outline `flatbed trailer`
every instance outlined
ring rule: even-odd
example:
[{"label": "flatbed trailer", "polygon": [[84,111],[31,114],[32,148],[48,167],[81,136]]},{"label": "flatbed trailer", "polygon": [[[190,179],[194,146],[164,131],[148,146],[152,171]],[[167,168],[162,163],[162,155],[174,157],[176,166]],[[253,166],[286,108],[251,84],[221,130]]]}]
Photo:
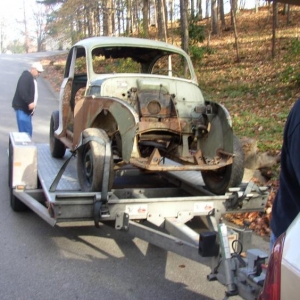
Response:
[{"label": "flatbed trailer", "polygon": [[[52,226],[64,222],[84,221],[91,220],[98,226],[99,222],[109,224],[114,223],[115,230],[123,230],[150,243],[211,267],[211,273],[207,275],[208,280],[218,280],[227,287],[226,298],[236,294],[248,300],[256,299],[261,289],[265,274],[264,265],[268,256],[258,249],[251,249],[251,230],[232,228],[223,222],[222,216],[228,213],[262,211],[267,201],[268,192],[266,187],[259,187],[252,182],[231,189],[224,195],[214,195],[202,186],[201,173],[194,171],[178,171],[155,173],[142,171],[133,167],[121,167],[117,170],[112,190],[108,192],[104,200],[100,192],[82,193],[77,180],[73,154],[69,152],[63,159],[56,159],[51,156],[48,144],[34,144],[26,133],[12,132],[9,137],[9,181],[11,208],[16,211],[22,211],[28,207]],[[242,252],[247,254],[242,257]],[[203,229],[203,221],[206,225]]]}]

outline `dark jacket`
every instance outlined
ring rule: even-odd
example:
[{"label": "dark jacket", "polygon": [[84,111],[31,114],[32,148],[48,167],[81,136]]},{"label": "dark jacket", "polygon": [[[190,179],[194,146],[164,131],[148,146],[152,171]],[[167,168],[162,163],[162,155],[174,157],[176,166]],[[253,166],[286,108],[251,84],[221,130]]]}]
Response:
[{"label": "dark jacket", "polygon": [[300,211],[300,161],[299,157],[300,153],[300,99],[298,99],[291,111],[287,119],[284,131],[284,137],[281,156],[281,170],[280,175],[279,188],[273,204],[272,211],[271,229],[275,236],[278,237],[285,231]]},{"label": "dark jacket", "polygon": [[34,102],[34,96],[35,92],[34,79],[32,75],[29,71],[25,70],[21,75],[18,81],[14,97],[12,102],[12,106],[14,109],[21,110],[28,114],[30,114],[33,112],[28,109],[28,105],[33,102]]}]

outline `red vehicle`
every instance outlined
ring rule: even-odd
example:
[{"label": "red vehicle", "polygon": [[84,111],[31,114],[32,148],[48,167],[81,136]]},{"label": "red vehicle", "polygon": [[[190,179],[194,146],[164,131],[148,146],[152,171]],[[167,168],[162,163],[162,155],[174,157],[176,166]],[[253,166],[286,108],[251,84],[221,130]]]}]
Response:
[{"label": "red vehicle", "polygon": [[293,222],[285,233],[278,238],[275,243],[269,261],[267,273],[262,292],[257,300],[295,300],[300,298],[299,292],[300,282],[300,258],[299,243],[300,221],[300,213]]}]

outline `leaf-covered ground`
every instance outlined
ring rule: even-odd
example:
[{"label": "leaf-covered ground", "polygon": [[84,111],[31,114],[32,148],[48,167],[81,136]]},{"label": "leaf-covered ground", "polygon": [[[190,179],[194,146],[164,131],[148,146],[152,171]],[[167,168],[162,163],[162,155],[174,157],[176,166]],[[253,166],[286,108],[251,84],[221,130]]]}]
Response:
[{"label": "leaf-covered ground", "polygon": [[[207,54],[200,64],[196,66],[200,85],[205,96],[210,99],[220,102],[226,106],[233,118],[233,126],[236,133],[240,137],[244,136],[256,138],[258,142],[258,146],[261,151],[279,151],[281,147],[283,129],[289,110],[300,95],[300,44],[298,40],[300,19],[300,6],[291,6],[290,23],[287,25],[287,16],[282,14],[283,6],[279,6],[279,25],[276,31],[276,39],[275,58],[272,58],[272,9],[267,7],[261,8],[257,14],[252,10],[241,11],[237,16],[237,27],[239,42],[240,62],[236,62],[237,58],[233,31],[223,30],[219,37],[212,37],[210,42],[211,54]],[[230,20],[228,15],[226,21],[230,28]]]}]

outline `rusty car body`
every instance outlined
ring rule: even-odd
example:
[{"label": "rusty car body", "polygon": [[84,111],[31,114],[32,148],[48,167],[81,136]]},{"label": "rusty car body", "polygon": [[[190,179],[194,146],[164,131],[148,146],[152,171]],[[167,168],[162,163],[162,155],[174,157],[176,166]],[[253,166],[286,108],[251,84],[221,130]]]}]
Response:
[{"label": "rusty car body", "polygon": [[[77,153],[78,179],[83,191],[102,191],[103,181],[108,178],[108,190],[113,186],[114,172],[119,166],[130,165],[149,172],[182,171],[201,171],[206,187],[216,194],[223,194],[229,187],[239,185],[243,176],[243,156],[239,141],[233,134],[230,116],[226,108],[215,102],[205,100],[198,85],[197,78],[190,57],[181,48],[162,42],[144,39],[121,37],[96,37],[83,40],[75,44],[70,50],[67,58],[64,76],[60,92],[59,110],[52,113],[50,125],[50,149],[53,157],[64,157],[66,147]],[[165,157],[178,164],[167,164]]]}]

